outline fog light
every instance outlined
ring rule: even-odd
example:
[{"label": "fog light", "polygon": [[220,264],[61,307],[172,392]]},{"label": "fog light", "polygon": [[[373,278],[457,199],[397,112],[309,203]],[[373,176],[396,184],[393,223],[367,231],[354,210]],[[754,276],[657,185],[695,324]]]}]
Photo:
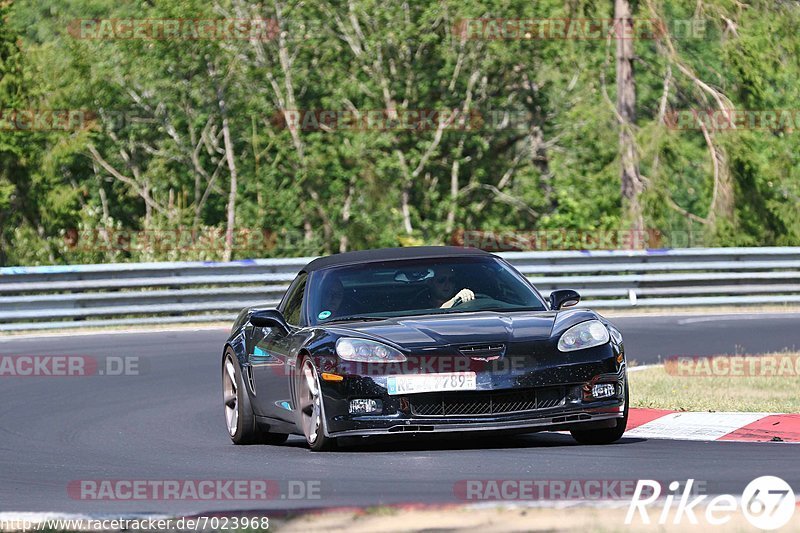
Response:
[{"label": "fog light", "polygon": [[615,393],[615,387],[613,384],[603,383],[593,385],[592,390],[592,395],[595,399],[599,399],[613,396]]},{"label": "fog light", "polygon": [[580,402],[583,395],[583,387],[579,384],[568,389],[566,397],[567,402],[573,403]]},{"label": "fog light", "polygon": [[383,411],[382,401],[373,399],[355,399],[350,401],[349,410],[350,414],[362,414],[379,413]]}]

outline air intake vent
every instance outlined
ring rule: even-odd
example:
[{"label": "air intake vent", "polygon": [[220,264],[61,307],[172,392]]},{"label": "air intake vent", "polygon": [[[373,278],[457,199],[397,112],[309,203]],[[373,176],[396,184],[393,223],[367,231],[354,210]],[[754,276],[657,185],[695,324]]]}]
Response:
[{"label": "air intake vent", "polygon": [[466,417],[511,414],[532,411],[539,409],[549,409],[563,406],[566,400],[564,387],[548,387],[533,389],[519,389],[471,392],[445,393],[431,393],[415,394],[410,396],[412,414],[416,416],[429,417],[438,417],[459,416]]},{"label": "air intake vent", "polygon": [[493,358],[504,356],[505,350],[505,345],[501,343],[493,343],[491,344],[470,345],[460,346],[458,349],[461,354],[470,357]]}]

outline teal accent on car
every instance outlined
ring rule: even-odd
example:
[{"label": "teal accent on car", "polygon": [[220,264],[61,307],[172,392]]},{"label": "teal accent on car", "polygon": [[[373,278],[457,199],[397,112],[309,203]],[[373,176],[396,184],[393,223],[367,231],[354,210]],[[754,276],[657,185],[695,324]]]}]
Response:
[{"label": "teal accent on car", "polygon": [[270,357],[271,355],[267,352],[261,348],[255,345],[254,349],[253,356],[258,357]]}]

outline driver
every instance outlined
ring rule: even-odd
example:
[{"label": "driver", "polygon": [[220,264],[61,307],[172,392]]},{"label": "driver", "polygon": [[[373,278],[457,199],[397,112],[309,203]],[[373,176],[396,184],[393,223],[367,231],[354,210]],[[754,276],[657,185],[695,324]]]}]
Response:
[{"label": "driver", "polygon": [[433,267],[434,275],[431,279],[431,295],[432,303],[443,309],[450,308],[461,303],[471,301],[475,299],[475,295],[473,291],[467,288],[462,289],[453,295],[456,289],[456,275],[452,268],[442,267]]},{"label": "driver", "polygon": [[345,315],[344,302],[345,290],[342,281],[338,278],[334,278],[328,283],[326,295],[323,298],[323,312],[327,312],[328,317],[332,316],[336,317]]}]

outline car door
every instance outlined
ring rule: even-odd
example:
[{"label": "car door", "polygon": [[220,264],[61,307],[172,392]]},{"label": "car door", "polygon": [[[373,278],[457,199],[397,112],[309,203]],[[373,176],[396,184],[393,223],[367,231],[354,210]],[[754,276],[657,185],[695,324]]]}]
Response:
[{"label": "car door", "polygon": [[292,283],[278,308],[284,315],[290,329],[288,333],[278,327],[268,328],[254,328],[262,330],[253,332],[252,350],[249,356],[252,370],[255,395],[254,402],[255,411],[262,416],[294,422],[289,384],[296,354],[305,337],[301,329],[303,325],[302,313],[307,283],[307,274],[301,273]]}]

